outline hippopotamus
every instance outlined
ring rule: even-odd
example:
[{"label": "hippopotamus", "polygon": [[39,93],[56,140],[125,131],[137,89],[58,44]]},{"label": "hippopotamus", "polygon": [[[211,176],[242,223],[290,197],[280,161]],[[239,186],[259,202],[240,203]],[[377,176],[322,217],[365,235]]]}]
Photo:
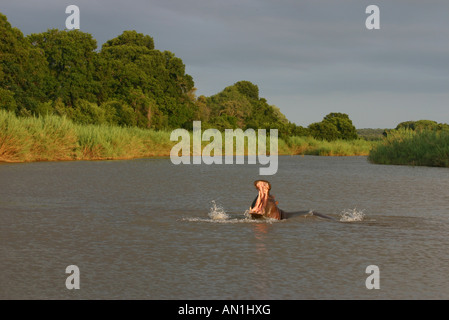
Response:
[{"label": "hippopotamus", "polygon": [[268,181],[264,180],[255,180],[254,185],[258,191],[258,194],[251,205],[249,212],[252,218],[269,218],[279,220],[287,219],[293,216],[310,214],[316,216],[323,218],[334,220],[336,220],[329,216],[313,211],[308,211],[286,212],[278,207],[278,203],[275,199],[275,196],[270,193],[271,185]]},{"label": "hippopotamus", "polygon": [[278,202],[275,199],[274,195],[270,194],[271,185],[268,181],[262,180],[257,180],[253,183],[258,191],[258,195],[254,200],[250,208],[250,214],[255,218],[270,218],[278,220],[286,219],[285,212],[277,207]]}]

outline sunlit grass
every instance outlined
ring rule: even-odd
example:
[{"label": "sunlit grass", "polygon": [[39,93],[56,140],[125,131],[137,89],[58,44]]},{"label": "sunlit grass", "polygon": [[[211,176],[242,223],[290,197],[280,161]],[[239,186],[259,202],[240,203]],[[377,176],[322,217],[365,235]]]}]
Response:
[{"label": "sunlit grass", "polygon": [[151,130],[103,125],[78,125],[64,117],[52,116],[19,118],[11,113],[0,109],[0,161],[16,162],[52,160],[87,160],[110,159],[128,159],[141,157],[164,156],[168,155],[173,144],[170,140],[170,133]]},{"label": "sunlit grass", "polygon": [[331,156],[364,156],[368,155],[375,142],[363,140],[364,139],[354,140],[342,140],[328,141],[318,140],[312,137],[301,136],[303,137],[294,136],[289,138],[286,143],[288,146],[292,154],[310,155]]},{"label": "sunlit grass", "polygon": [[449,167],[449,131],[443,131],[427,130],[419,131],[415,131],[408,129],[402,129],[395,131],[391,131],[386,138],[372,150],[369,156],[369,160],[374,163],[381,164],[413,165],[420,166],[428,166]]},{"label": "sunlit grass", "polygon": [[[18,117],[12,113],[0,109],[0,161],[15,162],[40,161],[120,159],[127,159],[160,156],[169,156],[172,148],[179,141],[170,141],[170,132],[132,127],[124,127],[105,125],[79,125],[64,117],[53,116],[33,117]],[[368,155],[373,143],[363,140],[346,141],[340,140],[330,142],[318,140],[311,137],[291,137],[278,140],[278,155],[313,155],[336,156]],[[222,132],[222,154],[225,155],[225,134]],[[266,144],[266,153],[270,152],[270,139],[267,135]],[[201,141],[202,149],[210,143],[209,141]],[[192,135],[190,133],[191,151],[193,147]],[[249,143],[245,142],[245,154],[249,153],[246,147]],[[236,143],[234,143],[234,153],[236,149]]]}]

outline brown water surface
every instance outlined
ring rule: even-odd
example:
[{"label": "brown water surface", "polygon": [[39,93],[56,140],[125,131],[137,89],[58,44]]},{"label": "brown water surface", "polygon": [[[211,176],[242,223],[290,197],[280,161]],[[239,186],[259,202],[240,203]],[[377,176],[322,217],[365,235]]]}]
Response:
[{"label": "brown water surface", "polygon": [[[316,157],[280,156],[278,173],[273,176],[258,176],[259,165],[173,165],[169,159],[147,159],[123,161],[51,162],[0,165],[0,299],[449,299],[449,170],[445,168],[386,166],[369,164],[365,157]],[[287,211],[308,211],[312,209],[333,216],[336,222],[309,216],[299,216],[279,222],[249,220],[244,213],[257,194],[252,182],[260,178],[269,180],[280,207]],[[65,285],[67,266],[74,264],[80,268],[80,290],[68,290]],[[370,265],[378,265],[380,272],[380,289],[367,290],[365,268]]]}]

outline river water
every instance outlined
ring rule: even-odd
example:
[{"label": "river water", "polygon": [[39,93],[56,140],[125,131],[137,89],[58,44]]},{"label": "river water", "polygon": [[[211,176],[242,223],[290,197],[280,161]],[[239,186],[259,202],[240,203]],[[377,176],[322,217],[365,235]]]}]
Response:
[{"label": "river water", "polygon": [[[169,159],[142,159],[125,161],[51,162],[0,165],[0,299],[315,299],[449,299],[449,169],[437,168],[373,165],[364,157],[344,157],[284,156],[279,158],[279,170],[275,176],[258,176],[259,165],[173,165]],[[330,220],[304,215],[281,221],[257,221],[246,218],[245,212],[257,194],[252,181],[263,178],[269,180],[280,207],[286,211],[318,211],[336,219]],[[65,271],[70,264],[79,267],[80,290],[67,290],[65,281],[71,274]],[[379,289],[367,289],[367,282],[379,284]],[[378,266],[378,272],[367,272],[367,266]]]}]

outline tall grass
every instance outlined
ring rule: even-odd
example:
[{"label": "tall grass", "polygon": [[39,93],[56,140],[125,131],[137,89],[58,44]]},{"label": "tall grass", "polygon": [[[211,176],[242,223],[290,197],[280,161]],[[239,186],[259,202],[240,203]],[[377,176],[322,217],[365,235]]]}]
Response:
[{"label": "tall grass", "polygon": [[[19,118],[12,113],[0,109],[0,161],[13,162],[75,160],[126,159],[160,156],[169,156],[172,148],[177,142],[170,140],[170,131],[157,131],[132,127],[121,127],[105,125],[82,125],[76,124],[64,117],[52,116]],[[331,156],[368,155],[372,143],[363,140],[347,141],[339,140],[332,142],[322,141],[309,137],[291,137],[278,140],[278,155],[294,155],[298,154]],[[271,139],[267,138],[266,152],[270,151],[269,143]],[[202,148],[209,144],[209,141],[202,141]],[[222,155],[225,153],[224,139]]]},{"label": "tall grass", "polygon": [[168,155],[173,144],[170,140],[170,134],[167,132],[160,132],[151,130],[147,130],[133,127],[127,128],[103,125],[77,125],[76,129],[78,140],[78,148],[79,152],[78,157],[82,159],[128,159],[141,157],[162,156]]},{"label": "tall grass", "polygon": [[0,109],[0,161],[15,162],[52,160],[86,160],[109,159],[128,159],[141,157],[162,156],[169,155],[172,144],[169,132],[160,132],[135,128],[127,128],[102,125],[78,125],[64,117],[53,116],[18,118],[12,113]]},{"label": "tall grass", "polygon": [[347,141],[349,140],[342,140],[328,141],[318,140],[312,137],[302,136],[301,137],[295,136],[287,139],[286,143],[291,154],[311,155],[330,156],[364,156],[368,155],[372,146],[377,142],[367,141],[363,139]]},{"label": "tall grass", "polygon": [[437,131],[431,130],[415,131],[408,129],[401,129],[399,130],[390,132],[386,138],[372,150],[368,158],[371,162],[379,164],[416,165],[414,166],[426,166],[449,167],[449,131]]}]

